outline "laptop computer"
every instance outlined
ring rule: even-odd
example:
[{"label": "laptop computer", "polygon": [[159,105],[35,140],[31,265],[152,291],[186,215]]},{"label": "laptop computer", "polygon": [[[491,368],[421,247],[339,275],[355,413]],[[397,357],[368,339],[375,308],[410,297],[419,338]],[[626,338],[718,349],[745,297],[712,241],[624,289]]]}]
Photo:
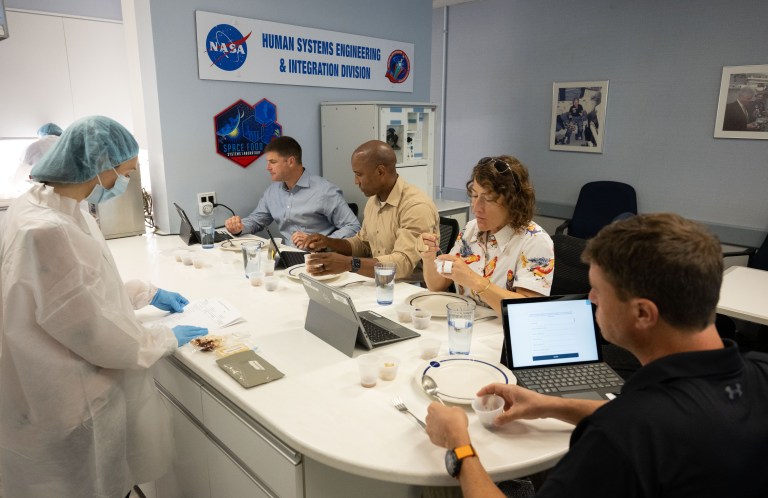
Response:
[{"label": "laptop computer", "polygon": [[620,392],[624,380],[603,361],[598,332],[594,318],[594,308],[586,294],[514,299],[503,299],[502,304],[502,318],[504,333],[504,342],[501,360],[515,375],[519,385],[541,393],[563,397],[600,400],[611,399]]},{"label": "laptop computer", "polygon": [[323,283],[304,273],[298,274],[310,299],[304,328],[348,356],[352,356],[356,343],[368,350],[385,345],[420,336],[420,334],[372,311],[357,312],[350,296],[338,289]]},{"label": "laptop computer", "polygon": [[[201,239],[199,231],[194,229],[186,213],[178,204],[173,203],[181,220],[180,224],[179,233],[180,238],[188,245],[191,245],[201,243]],[[221,242],[225,240],[232,239],[232,236],[224,230],[216,230],[214,233],[214,243]]]},{"label": "laptop computer", "polygon": [[278,245],[272,235],[268,228],[264,228],[279,258],[275,265],[286,269],[299,264],[304,264],[304,255],[308,252],[299,250],[294,250],[281,252]]}]

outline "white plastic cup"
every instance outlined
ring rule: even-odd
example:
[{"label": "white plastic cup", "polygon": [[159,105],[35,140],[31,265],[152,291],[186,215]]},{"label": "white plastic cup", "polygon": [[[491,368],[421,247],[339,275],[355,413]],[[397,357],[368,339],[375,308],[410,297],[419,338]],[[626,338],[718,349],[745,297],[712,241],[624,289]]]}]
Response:
[{"label": "white plastic cup", "polygon": [[250,273],[248,276],[250,281],[251,286],[260,286],[264,284],[265,276],[264,272],[260,271]]},{"label": "white plastic cup", "polygon": [[366,354],[358,357],[357,361],[359,369],[360,378],[360,382],[363,387],[370,388],[375,386],[377,382],[379,371],[379,360],[377,356],[372,354]]},{"label": "white plastic cup", "polygon": [[402,304],[396,307],[397,317],[398,321],[402,323],[411,323],[412,319],[411,315],[414,309],[411,305],[406,304]]},{"label": "white plastic cup", "polygon": [[266,276],[273,276],[275,271],[275,260],[273,259],[269,259],[269,258],[263,261],[262,262],[262,269],[264,272]]},{"label": "white plastic cup", "polygon": [[399,360],[393,356],[386,356],[381,358],[379,362],[379,371],[378,373],[381,380],[390,381],[395,379],[396,377],[399,364]]},{"label": "white plastic cup", "polygon": [[392,304],[394,297],[394,284],[396,269],[394,263],[387,263],[377,262],[374,266],[376,289],[376,297],[378,305],[388,305]]},{"label": "white plastic cup", "polygon": [[450,303],[446,305],[447,311],[449,354],[461,354],[468,355],[470,351],[474,317],[475,305],[472,303]]},{"label": "white plastic cup", "polygon": [[414,328],[418,330],[423,330],[429,327],[432,315],[431,311],[419,309],[414,309],[411,314],[412,319]]},{"label": "white plastic cup", "polygon": [[186,252],[182,254],[182,261],[184,265],[188,266],[192,266],[193,264],[193,252],[191,251],[186,251]]},{"label": "white plastic cup", "polygon": [[429,360],[437,356],[441,345],[441,341],[437,339],[433,338],[423,338],[419,341],[420,353],[420,357],[425,360]]},{"label": "white plastic cup", "polygon": [[475,398],[472,403],[472,407],[483,426],[489,429],[496,427],[495,422],[496,417],[502,413],[505,404],[503,398],[495,394],[488,394]]},{"label": "white plastic cup", "polygon": [[265,287],[267,291],[271,292],[277,290],[279,286],[279,277],[274,275],[270,276],[266,276],[264,280]]},{"label": "white plastic cup", "polygon": [[193,257],[193,264],[196,269],[201,269],[205,267],[206,265],[206,258],[203,254],[198,254]]}]

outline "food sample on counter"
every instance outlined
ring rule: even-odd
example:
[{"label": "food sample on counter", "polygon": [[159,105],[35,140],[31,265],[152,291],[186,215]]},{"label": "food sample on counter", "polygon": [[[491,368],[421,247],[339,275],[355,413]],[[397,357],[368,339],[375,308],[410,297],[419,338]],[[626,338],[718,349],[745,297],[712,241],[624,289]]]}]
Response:
[{"label": "food sample on counter", "polygon": [[195,338],[189,342],[200,351],[209,352],[214,350],[220,347],[223,343],[222,337],[218,336],[206,335],[206,336]]}]

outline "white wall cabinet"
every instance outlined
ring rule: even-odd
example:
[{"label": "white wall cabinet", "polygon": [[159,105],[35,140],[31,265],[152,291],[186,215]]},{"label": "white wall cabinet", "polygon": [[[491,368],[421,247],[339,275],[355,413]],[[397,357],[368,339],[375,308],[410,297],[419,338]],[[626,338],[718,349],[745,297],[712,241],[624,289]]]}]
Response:
[{"label": "white wall cabinet", "polygon": [[426,103],[367,102],[323,102],[321,106],[322,152],[322,173],[325,178],[342,188],[346,201],[357,203],[362,214],[367,199],[355,184],[350,161],[352,153],[362,143],[375,139],[387,141],[388,130],[392,130],[397,137],[396,152],[398,173],[408,182],[417,186],[430,196],[434,197],[434,157],[435,105]]}]

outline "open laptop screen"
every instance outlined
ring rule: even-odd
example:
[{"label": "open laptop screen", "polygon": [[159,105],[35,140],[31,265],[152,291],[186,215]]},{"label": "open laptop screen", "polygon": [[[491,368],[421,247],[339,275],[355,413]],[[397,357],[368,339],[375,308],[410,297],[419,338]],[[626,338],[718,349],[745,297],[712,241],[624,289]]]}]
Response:
[{"label": "open laptop screen", "polygon": [[595,326],[592,303],[585,295],[572,295],[522,299],[511,299],[503,301],[503,323],[504,327],[506,355],[510,362],[509,368],[525,368],[601,361],[601,355],[598,340],[598,333]]}]

